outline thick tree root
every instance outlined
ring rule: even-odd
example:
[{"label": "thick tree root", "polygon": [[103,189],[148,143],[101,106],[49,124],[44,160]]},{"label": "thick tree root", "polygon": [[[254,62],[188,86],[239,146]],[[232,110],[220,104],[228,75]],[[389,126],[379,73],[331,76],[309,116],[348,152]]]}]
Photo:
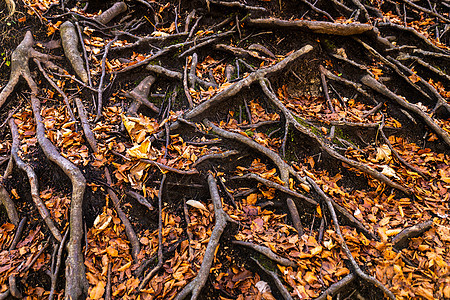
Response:
[{"label": "thick tree root", "polygon": [[13,140],[11,151],[11,155],[15,162],[18,167],[27,174],[31,190],[31,196],[35,205],[44,221],[52,234],[57,241],[61,243],[62,237],[60,232],[55,225],[47,208],[40,197],[38,184],[38,180],[37,176],[32,167],[24,162],[20,157],[18,153],[19,147],[19,134],[15,122],[12,117],[9,122],[11,133]]},{"label": "thick tree root", "polygon": [[156,79],[153,75],[149,75],[142,80],[134,89],[126,94],[126,96],[134,100],[135,100],[131,105],[126,114],[132,115],[136,115],[137,112],[141,105],[144,105],[152,110],[156,113],[158,113],[161,111],[156,106],[147,99],[150,92],[150,88]]},{"label": "thick tree root", "polygon": [[101,14],[95,17],[94,19],[102,24],[106,25],[108,23],[114,18],[123,12],[127,11],[127,6],[125,2],[116,2],[113,6],[108,9]]},{"label": "thick tree root", "polygon": [[392,292],[383,285],[383,284],[373,277],[364,273],[359,266],[356,261],[353,257],[351,252],[348,247],[342,235],[332,201],[322,190],[315,182],[312,178],[307,177],[308,182],[312,185],[314,189],[326,203],[329,212],[332,218],[334,225],[336,234],[338,235],[338,241],[343,251],[346,255],[350,262],[353,268],[355,273],[361,278],[371,283],[383,291],[385,295],[391,299],[395,300],[396,298]]},{"label": "thick tree root", "polygon": [[217,186],[216,180],[213,175],[209,172],[207,179],[208,184],[212,200],[214,205],[215,221],[215,225],[210,237],[203,259],[203,261],[196,277],[179,292],[175,298],[177,300],[181,300],[186,298],[192,292],[191,300],[197,299],[209,276],[211,266],[213,262],[216,250],[219,245],[220,238],[230,218],[223,210],[222,203]]},{"label": "thick tree root", "polygon": [[75,27],[70,21],[66,21],[61,25],[60,30],[61,40],[65,55],[68,59],[72,66],[75,72],[85,84],[89,83],[87,72],[85,69],[83,60],[79,51],[78,50],[78,35]]},{"label": "thick tree root", "polygon": [[294,29],[303,30],[315,33],[336,35],[345,36],[356,35],[361,34],[372,31],[374,27],[368,24],[355,23],[347,24],[335,23],[319,21],[309,21],[305,20],[289,21],[278,19],[270,18],[272,19],[249,19],[248,22],[249,25],[261,27],[280,28],[287,28]]}]

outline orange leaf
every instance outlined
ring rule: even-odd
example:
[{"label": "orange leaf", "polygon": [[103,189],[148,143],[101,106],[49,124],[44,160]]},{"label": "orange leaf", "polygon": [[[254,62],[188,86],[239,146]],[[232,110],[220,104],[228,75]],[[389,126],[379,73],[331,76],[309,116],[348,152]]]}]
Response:
[{"label": "orange leaf", "polygon": [[100,299],[103,295],[105,291],[105,287],[106,285],[103,281],[99,281],[95,287],[90,291],[89,296],[92,299]]}]

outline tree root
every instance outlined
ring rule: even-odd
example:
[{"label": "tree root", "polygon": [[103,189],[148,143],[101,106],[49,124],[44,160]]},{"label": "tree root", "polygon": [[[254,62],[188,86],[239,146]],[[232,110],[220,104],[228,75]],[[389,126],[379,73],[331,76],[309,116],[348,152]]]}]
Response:
[{"label": "tree root", "polygon": [[361,82],[379,93],[394,101],[404,108],[415,113],[417,115],[439,136],[443,139],[446,144],[450,146],[450,137],[448,133],[443,130],[440,126],[436,124],[432,118],[425,112],[416,105],[411,103],[407,102],[404,98],[397,95],[391,91],[384,85],[369,75],[366,75],[361,78]]},{"label": "tree root", "polygon": [[25,227],[27,219],[25,216],[20,222],[17,227],[17,229],[13,239],[9,248],[9,252],[10,251],[14,250],[16,246],[20,240],[22,236],[23,231]]},{"label": "tree root", "polygon": [[265,268],[259,261],[254,258],[251,259],[266,273],[271,277],[279,291],[282,295],[285,300],[293,300],[289,292],[283,284],[276,273]]},{"label": "tree root", "polygon": [[139,285],[137,291],[140,292],[147,284],[152,277],[160,270],[164,263],[163,258],[162,232],[163,228],[162,211],[162,200],[163,194],[164,184],[166,180],[166,174],[164,174],[161,180],[160,187],[158,194],[158,257],[157,261],[158,261],[157,265],[146,275]]},{"label": "tree root", "polygon": [[227,1],[209,0],[207,0],[208,9],[209,11],[209,7],[210,3],[215,5],[228,7],[231,8],[237,8],[245,10],[249,10],[252,11],[252,10],[256,11],[260,11],[264,12],[267,10],[263,7],[255,6],[251,6],[243,4],[237,1],[230,1],[232,2]]},{"label": "tree root", "polygon": [[[107,189],[108,194],[113,202],[115,210],[116,210],[120,219],[125,227],[125,232],[130,242],[132,247],[131,254],[134,260],[137,260],[137,257],[140,251],[140,243],[134,230],[131,224],[126,215],[120,207],[120,201],[115,192],[110,188]],[[107,183],[110,187],[112,184],[112,180],[108,168],[105,168],[105,175]]]},{"label": "tree root", "polygon": [[10,197],[9,194],[1,182],[0,185],[0,200],[1,202],[4,206],[6,210],[10,222],[16,226],[19,224],[19,218],[17,210],[14,203]]},{"label": "tree root", "polygon": [[63,238],[59,244],[59,247],[56,247],[56,243],[55,246],[52,261],[50,273],[51,281],[51,287],[50,294],[48,299],[51,300],[53,299],[56,287],[59,272],[62,259],[62,254],[65,243],[68,236],[69,231],[67,229],[66,232],[63,237]]},{"label": "tree root", "polygon": [[127,10],[127,6],[125,2],[116,2],[113,6],[108,9],[101,14],[93,18],[95,19],[95,20],[104,25],[108,23],[114,18]]},{"label": "tree root", "polygon": [[320,296],[315,298],[315,300],[327,300],[329,296],[333,296],[353,282],[356,276],[351,273],[350,273],[343,278],[339,281],[333,284],[326,289]]},{"label": "tree root", "polygon": [[400,233],[393,237],[392,241],[393,247],[399,250],[400,250],[406,247],[409,240],[410,239],[418,236],[429,230],[433,226],[433,222],[434,221],[430,220],[425,222],[417,224],[413,226],[403,229]]},{"label": "tree root", "polygon": [[55,225],[47,208],[41,199],[39,194],[38,179],[36,174],[30,165],[26,164],[20,157],[18,153],[19,147],[19,134],[15,122],[13,118],[10,118],[9,124],[13,141],[11,149],[11,155],[15,162],[18,167],[27,174],[31,190],[31,196],[39,213],[48,227],[55,239],[59,242],[63,239],[60,232]]},{"label": "tree root", "polygon": [[213,159],[223,159],[233,155],[239,154],[240,153],[236,150],[229,150],[221,153],[216,153],[204,155],[198,158],[191,166],[193,168],[197,167],[200,164],[205,161]]},{"label": "tree root", "polygon": [[338,241],[343,251],[346,255],[350,262],[356,274],[361,278],[371,283],[383,291],[385,295],[391,299],[395,300],[396,298],[392,292],[383,285],[383,284],[373,277],[364,273],[360,268],[356,261],[353,257],[351,252],[348,247],[343,236],[342,235],[332,201],[322,190],[315,182],[314,180],[307,176],[308,181],[314,189],[326,203],[334,224],[336,234],[338,235]]},{"label": "tree root", "polygon": [[255,244],[250,242],[241,241],[237,240],[238,241],[232,241],[233,244],[243,246],[251,249],[259,253],[264,255],[273,261],[281,265],[294,268],[298,266],[297,265],[296,263],[286,258],[280,256],[273,252],[270,248],[260,245]]},{"label": "tree root", "polygon": [[210,99],[200,104],[193,109],[187,112],[184,117],[187,119],[192,119],[199,116],[206,111],[211,107],[223,101],[232,97],[242,90],[243,88],[248,87],[260,79],[266,76],[282,70],[289,66],[292,62],[296,60],[301,56],[311,51],[314,47],[307,45],[293,53],[280,62],[273,66],[257,70],[245,78],[235,83],[223,91],[217,94]]},{"label": "tree root", "polygon": [[186,170],[182,170],[168,166],[158,162],[152,160],[146,159],[140,159],[140,161],[157,167],[161,169],[179,174],[184,175],[191,175],[198,174],[198,171],[195,169]]},{"label": "tree root", "polygon": [[311,198],[292,190],[287,187],[266,179],[256,174],[252,173],[248,173],[244,175],[232,177],[231,180],[252,179],[257,181],[262,184],[271,188],[274,188],[292,197],[306,201],[306,202],[315,207],[318,203],[314,200]]},{"label": "tree root", "polygon": [[366,33],[372,31],[374,27],[368,24],[355,23],[347,24],[335,23],[320,21],[310,21],[304,20],[290,21],[278,19],[271,18],[269,19],[250,19],[247,21],[249,25],[254,26],[262,27],[279,28],[289,28],[293,29],[304,30],[315,33],[336,35],[345,36],[356,35]]},{"label": "tree root", "polygon": [[294,201],[290,198],[287,198],[286,200],[287,204],[291,217],[293,225],[293,226],[297,231],[299,236],[302,236],[303,234],[303,228],[299,214],[296,206]]},{"label": "tree root", "polygon": [[147,99],[150,92],[150,88],[155,81],[155,76],[149,75],[142,80],[131,92],[126,93],[126,96],[134,100],[135,100],[128,109],[127,114],[132,115],[136,115],[137,112],[141,105],[144,105],[152,110],[156,113],[160,114],[160,109],[158,108],[152,103]]},{"label": "tree root", "polygon": [[362,163],[349,159],[344,156],[340,154],[329,146],[328,147],[327,143],[315,134],[308,128],[302,125],[295,119],[291,113],[283,104],[272,91],[270,91],[265,81],[261,78],[260,83],[263,90],[266,95],[283,113],[287,121],[294,125],[297,130],[311,138],[317,142],[324,151],[334,158],[369,175],[382,182],[407,194],[411,194],[410,190],[392,181],[387,177],[381,173]]},{"label": "tree root", "polygon": [[209,276],[211,266],[213,262],[216,250],[219,245],[220,238],[230,218],[223,210],[221,199],[218,190],[216,181],[213,175],[209,172],[207,179],[212,200],[214,205],[215,221],[215,225],[210,237],[203,259],[203,261],[196,277],[179,292],[175,298],[177,300],[181,300],[186,298],[192,292],[191,300],[197,299]]},{"label": "tree root", "polygon": [[90,130],[90,125],[88,121],[86,112],[83,104],[81,99],[77,97],[74,99],[77,107],[77,111],[80,118],[84,134],[86,139],[90,146],[94,153],[98,151],[97,142],[93,133],[91,129]]},{"label": "tree root", "polygon": [[75,26],[69,21],[65,21],[60,27],[60,32],[62,44],[64,51],[65,55],[68,59],[72,66],[75,72],[85,84],[89,83],[87,72],[84,67],[84,63],[80,53],[78,50],[78,35],[76,31]]},{"label": "tree root", "polygon": [[281,180],[285,183],[289,183],[289,174],[290,174],[297,178],[301,182],[305,184],[305,180],[300,177],[297,172],[294,171],[292,167],[287,164],[277,153],[271,150],[266,147],[259,144],[250,138],[244,136],[238,133],[231,132],[223,129],[217,126],[207,119],[206,118],[203,122],[206,126],[211,128],[213,132],[217,134],[222,137],[238,141],[263,154],[269,158],[278,167],[280,174]]}]

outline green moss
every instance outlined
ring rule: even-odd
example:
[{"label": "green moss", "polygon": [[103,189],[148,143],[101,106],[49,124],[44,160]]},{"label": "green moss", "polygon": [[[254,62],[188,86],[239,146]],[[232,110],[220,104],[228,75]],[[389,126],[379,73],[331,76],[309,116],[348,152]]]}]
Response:
[{"label": "green moss", "polygon": [[322,39],[322,43],[327,50],[334,50],[336,47],[337,46],[333,43],[334,42],[328,39]]}]

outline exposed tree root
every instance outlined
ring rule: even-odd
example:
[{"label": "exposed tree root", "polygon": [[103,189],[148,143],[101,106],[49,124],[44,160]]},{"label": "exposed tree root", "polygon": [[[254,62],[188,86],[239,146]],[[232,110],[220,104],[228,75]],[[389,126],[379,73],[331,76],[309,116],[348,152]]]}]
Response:
[{"label": "exposed tree root", "polygon": [[116,2],[113,6],[108,9],[101,14],[95,17],[94,19],[102,24],[106,25],[108,23],[114,18],[127,10],[127,6],[125,2]]},{"label": "exposed tree root", "polygon": [[10,197],[9,194],[1,182],[0,184],[0,200],[1,202],[4,206],[6,210],[9,219],[11,223],[17,226],[19,223],[19,218],[17,210],[14,203]]},{"label": "exposed tree root", "polygon": [[297,265],[296,263],[286,258],[280,256],[274,253],[270,248],[252,243],[251,242],[239,241],[234,241],[231,243],[238,245],[246,247],[264,255],[275,262],[281,265],[293,267],[296,267]]},{"label": "exposed tree root", "polygon": [[161,180],[160,188],[158,194],[158,254],[157,259],[158,263],[157,264],[144,278],[140,283],[138,288],[138,292],[144,288],[147,284],[150,279],[160,270],[164,263],[163,258],[162,232],[163,228],[162,221],[163,223],[162,216],[162,200],[164,188],[164,184],[166,179],[166,174],[164,174]]},{"label": "exposed tree root", "polygon": [[338,241],[347,257],[350,261],[355,273],[361,278],[371,283],[380,289],[387,296],[391,299],[395,300],[396,298],[393,293],[386,288],[383,284],[376,279],[364,273],[359,266],[356,261],[353,257],[351,252],[348,247],[342,235],[332,201],[322,190],[311,178],[307,177],[308,182],[312,185],[314,189],[321,197],[325,201],[327,205],[328,210],[332,218],[334,225],[336,234],[337,234],[339,239]]},{"label": "exposed tree root", "polygon": [[64,246],[68,236],[69,230],[66,230],[66,232],[63,237],[63,238],[59,244],[59,246],[55,243],[53,256],[52,257],[52,262],[50,272],[51,283],[51,287],[49,296],[49,300],[52,300],[54,297],[59,272],[61,264],[63,251]]},{"label": "exposed tree root", "polygon": [[257,181],[262,184],[269,187],[274,188],[292,197],[303,200],[310,204],[310,205],[315,206],[318,204],[315,200],[309,197],[290,189],[287,187],[277,183],[264,178],[256,174],[252,173],[247,173],[247,174],[240,176],[231,177],[231,180],[235,179],[239,180],[244,179],[252,179]]},{"label": "exposed tree root", "polygon": [[294,201],[290,198],[287,198],[286,200],[287,204],[291,217],[294,228],[296,229],[300,237],[301,236],[303,235],[303,228],[299,214],[296,206]]},{"label": "exposed tree root", "polygon": [[215,225],[210,237],[203,259],[202,264],[198,272],[197,276],[180,291],[175,298],[177,300],[185,299],[188,295],[192,293],[191,300],[197,299],[208,278],[213,260],[215,256],[216,249],[219,245],[220,238],[226,226],[228,221],[231,221],[229,216],[224,212],[221,199],[218,190],[216,181],[213,175],[209,172],[207,179],[212,200],[214,205],[215,221]]},{"label": "exposed tree root", "polygon": [[276,106],[280,110],[282,111],[287,121],[294,125],[297,130],[311,138],[317,142],[323,150],[327,152],[331,156],[341,161],[346,164],[359,170],[385,183],[390,186],[395,188],[405,193],[406,194],[410,194],[410,191],[406,188],[394,182],[380,172],[379,172],[364,164],[360,162],[349,159],[339,153],[331,147],[323,140],[315,134],[308,128],[302,125],[297,121],[292,114],[283,104],[272,91],[270,91],[265,81],[260,79],[260,84],[264,92],[268,97]]},{"label": "exposed tree root", "polygon": [[97,146],[97,142],[93,133],[90,127],[85,109],[81,99],[76,97],[74,100],[76,104],[77,108],[77,111],[80,118],[83,130],[85,137],[91,148],[94,152],[97,152],[98,150]]},{"label": "exposed tree root", "polygon": [[333,296],[337,294],[340,291],[344,289],[350,284],[353,282],[356,276],[351,273],[350,273],[339,281],[333,284],[324,291],[320,296],[315,298],[315,300],[327,300],[329,296]]},{"label": "exposed tree root", "polygon": [[217,153],[209,154],[199,157],[192,166],[194,168],[198,165],[205,161],[209,160],[218,159],[222,159],[226,158],[230,156],[239,154],[240,153],[236,150],[229,150],[221,153]]},{"label": "exposed tree root", "polygon": [[[131,252],[132,258],[136,260],[138,255],[140,251],[140,244],[136,234],[128,218],[121,208],[120,205],[120,201],[116,194],[112,189],[108,188],[108,194],[113,202],[115,210],[117,211],[118,215],[125,227],[125,231],[128,238],[131,244],[132,248]],[[106,167],[105,170],[105,175],[107,183],[110,187],[112,184],[112,180],[109,171]]]},{"label": "exposed tree root", "polygon": [[87,72],[84,67],[84,63],[80,53],[78,50],[78,35],[76,31],[75,27],[70,21],[66,21],[61,25],[60,30],[62,45],[66,56],[75,72],[85,84],[89,83]]},{"label": "exposed tree root", "polygon": [[9,251],[10,251],[14,250],[17,244],[20,240],[22,238],[22,234],[24,229],[26,225],[27,219],[25,216],[20,222],[17,227],[17,229],[13,239],[9,247]]},{"label": "exposed tree root", "polygon": [[278,276],[275,272],[268,270],[257,260],[253,258],[252,258],[259,267],[271,277],[279,291],[282,295],[285,300],[293,300],[289,292],[286,288],[282,283]]},{"label": "exposed tree root", "polygon": [[401,106],[409,111],[413,112],[421,118],[424,122],[426,124],[448,145],[450,146],[450,138],[449,134],[440,127],[435,122],[429,115],[416,105],[409,102],[404,99],[404,98],[397,95],[391,91],[384,85],[369,75],[366,75],[361,78],[361,82],[376,91],[399,104]]},{"label": "exposed tree root", "polygon": [[288,28],[295,29],[304,30],[316,33],[346,36],[362,34],[373,30],[373,26],[368,24],[353,23],[349,24],[344,24],[327,22],[319,21],[309,21],[305,20],[289,21],[278,19],[270,18],[272,19],[249,19],[247,24],[254,26],[276,28]]},{"label": "exposed tree root", "polygon": [[161,111],[154,104],[150,102],[147,98],[150,92],[150,88],[155,81],[155,76],[149,75],[142,80],[132,91],[127,93],[126,95],[134,100],[135,100],[129,108],[127,113],[131,115],[135,115],[142,104],[144,105],[152,110],[156,113],[158,113]]},{"label": "exposed tree root", "polygon": [[433,222],[434,221],[430,220],[423,223],[418,224],[404,229],[392,239],[392,243],[394,248],[399,249],[399,250],[406,247],[409,240],[410,239],[418,236],[422,234],[428,230],[433,226]]},{"label": "exposed tree root", "polygon": [[11,155],[19,169],[20,169],[26,173],[29,180],[31,191],[31,195],[34,203],[44,221],[52,234],[57,241],[61,243],[62,237],[60,232],[55,225],[47,208],[40,197],[38,183],[38,179],[32,167],[24,162],[20,157],[18,153],[19,147],[19,134],[15,122],[12,117],[9,122],[12,138],[13,136],[13,142],[11,150]]}]

